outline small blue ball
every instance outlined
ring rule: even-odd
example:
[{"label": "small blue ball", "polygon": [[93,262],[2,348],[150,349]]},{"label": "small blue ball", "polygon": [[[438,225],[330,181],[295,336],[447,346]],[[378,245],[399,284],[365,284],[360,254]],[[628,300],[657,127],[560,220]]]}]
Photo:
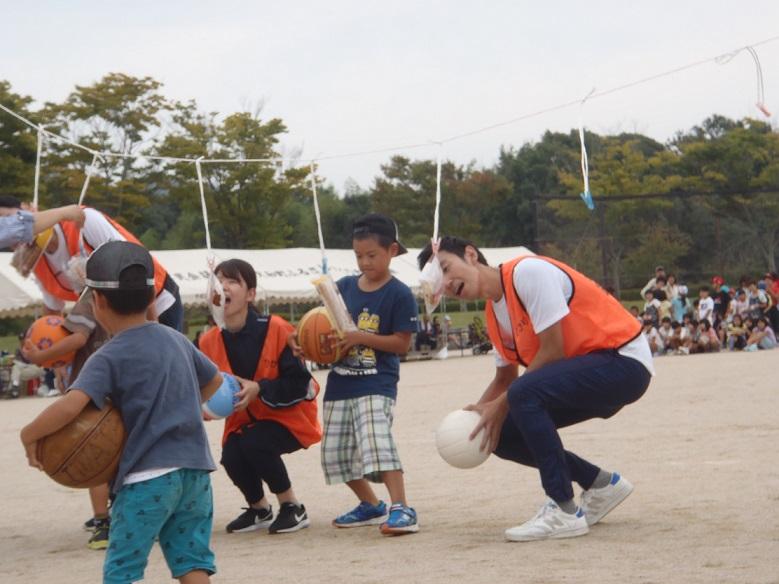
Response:
[{"label": "small blue ball", "polygon": [[209,400],[202,404],[202,409],[207,420],[222,419],[232,414],[235,406],[239,400],[237,395],[241,390],[241,386],[235,377],[227,373],[222,372],[223,382],[214,394]]}]

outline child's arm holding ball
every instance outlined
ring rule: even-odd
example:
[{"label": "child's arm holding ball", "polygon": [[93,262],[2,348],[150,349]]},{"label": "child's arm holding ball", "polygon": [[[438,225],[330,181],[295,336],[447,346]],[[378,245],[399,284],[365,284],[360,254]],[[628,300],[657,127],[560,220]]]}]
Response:
[{"label": "child's arm holding ball", "polygon": [[80,332],[75,332],[55,343],[50,347],[46,349],[40,349],[28,339],[25,342],[22,348],[22,353],[26,359],[35,364],[40,365],[77,351],[87,343],[88,337]]},{"label": "child's arm holding ball", "polygon": [[79,390],[71,390],[43,411],[30,423],[23,428],[20,435],[27,457],[29,465],[41,469],[43,465],[37,460],[36,449],[37,441],[59,430],[78,416],[91,399],[87,394]]}]

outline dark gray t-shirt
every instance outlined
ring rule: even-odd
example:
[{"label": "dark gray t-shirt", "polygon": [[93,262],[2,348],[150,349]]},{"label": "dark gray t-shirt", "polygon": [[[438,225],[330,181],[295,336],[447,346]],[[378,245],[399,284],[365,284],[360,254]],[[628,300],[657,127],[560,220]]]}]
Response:
[{"label": "dark gray t-shirt", "polygon": [[147,323],[118,333],[89,358],[70,388],[86,392],[98,408],[103,408],[106,397],[110,399],[120,412],[127,432],[127,440],[112,489],[115,493],[120,491],[127,473],[174,467],[214,471],[216,467],[211,456],[201,413],[200,389],[218,373],[217,367],[177,331],[156,323]]}]

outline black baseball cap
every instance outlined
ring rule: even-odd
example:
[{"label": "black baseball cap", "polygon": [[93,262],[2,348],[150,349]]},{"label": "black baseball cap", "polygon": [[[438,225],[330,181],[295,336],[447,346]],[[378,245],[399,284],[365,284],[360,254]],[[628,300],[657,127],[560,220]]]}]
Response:
[{"label": "black baseball cap", "polygon": [[[152,258],[148,251],[140,245],[124,241],[109,241],[96,249],[89,258],[86,265],[86,285],[91,288],[101,290],[141,290],[155,285],[154,276],[154,266]],[[133,278],[123,277],[123,272],[133,266],[142,266],[145,270],[145,277],[139,278]]]},{"label": "black baseball cap", "polygon": [[353,236],[358,235],[376,235],[388,237],[394,242],[398,244],[399,250],[397,255],[401,255],[407,253],[407,249],[399,242],[399,237],[397,224],[389,217],[382,214],[374,213],[365,215],[354,221],[353,226]]}]

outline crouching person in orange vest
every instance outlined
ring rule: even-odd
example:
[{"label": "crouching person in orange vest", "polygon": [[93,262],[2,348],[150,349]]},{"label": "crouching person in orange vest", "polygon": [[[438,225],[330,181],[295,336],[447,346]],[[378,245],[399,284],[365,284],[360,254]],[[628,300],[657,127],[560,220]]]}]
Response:
[{"label": "crouching person in orange vest", "polygon": [[[494,269],[472,242],[456,237],[443,237],[434,258],[430,243],[418,256],[420,268],[437,260],[441,268],[435,292],[463,300],[486,299],[485,313],[490,340],[497,350],[495,376],[477,403],[466,408],[480,412],[481,420],[472,434],[473,438],[484,427],[482,446],[501,458],[538,468],[547,501],[532,519],[504,533],[510,542],[582,536],[629,495],[634,487],[617,473],[608,472],[565,449],[556,429],[594,418],[608,418],[643,395],[654,372],[650,348],[637,320],[597,283],[563,263],[547,257],[528,255],[513,259]],[[583,490],[578,504],[571,483],[576,482]],[[526,367],[524,373],[518,377],[518,365]]]},{"label": "crouching person in orange vest", "polygon": [[[87,256],[104,242],[119,240],[140,244],[137,238],[117,222],[101,212],[85,206],[83,227],[72,221],[62,221],[54,226],[50,240],[34,269],[34,273],[44,296],[44,304],[50,311],[61,312],[66,301],[77,301],[83,287],[83,268]],[[154,311],[160,323],[180,331],[183,329],[183,318],[184,314],[177,284],[155,258],[154,260],[155,297]]]},{"label": "crouching person in orange vest", "polygon": [[[272,534],[293,532],[309,526],[309,521],[305,507],[298,501],[281,456],[318,443],[323,434],[318,420],[316,399],[319,389],[302,360],[294,356],[286,341],[295,328],[278,316],[259,316],[253,307],[256,291],[256,271],[244,260],[232,259],[220,263],[214,270],[224,289],[224,328],[213,327],[199,338],[199,347],[222,371],[234,374],[241,379],[242,398],[231,415],[226,418],[222,443],[223,449],[221,462],[230,478],[243,495],[248,505],[244,512],[226,526],[227,533],[252,531],[265,528]],[[275,518],[263,487],[263,481],[278,500],[279,511]]]}]

